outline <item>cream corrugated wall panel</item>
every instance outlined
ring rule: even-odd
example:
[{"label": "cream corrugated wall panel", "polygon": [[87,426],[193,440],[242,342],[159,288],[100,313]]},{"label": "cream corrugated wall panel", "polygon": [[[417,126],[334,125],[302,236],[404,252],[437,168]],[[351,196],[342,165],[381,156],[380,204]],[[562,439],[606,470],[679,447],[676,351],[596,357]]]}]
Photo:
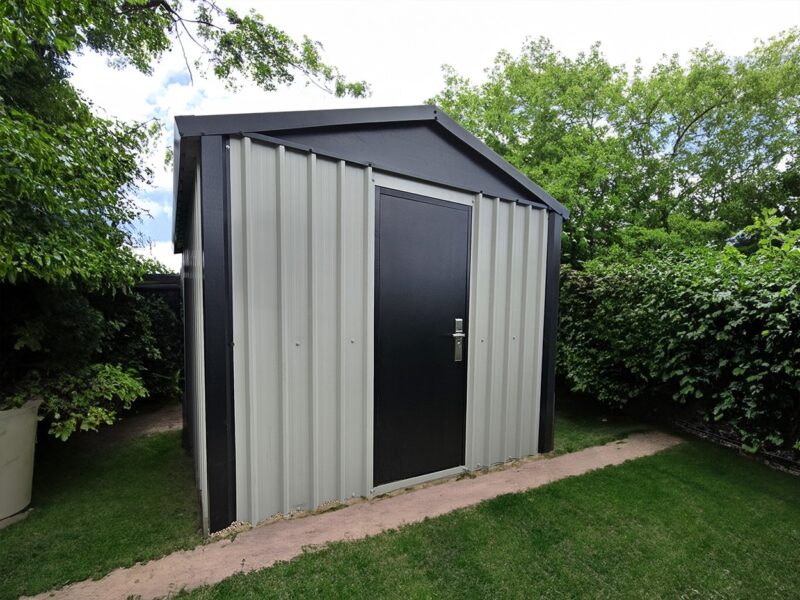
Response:
[{"label": "cream corrugated wall panel", "polygon": [[195,192],[190,209],[191,215],[189,222],[188,242],[183,253],[185,276],[188,275],[193,301],[190,314],[186,315],[187,326],[192,340],[191,345],[194,349],[192,370],[194,397],[189,400],[193,403],[194,420],[192,433],[196,483],[200,495],[203,530],[208,532],[208,499],[205,421],[205,385],[204,352],[203,266],[200,192],[201,194],[200,172],[198,167],[195,179]]},{"label": "cream corrugated wall panel", "polygon": [[284,375],[286,386],[282,393],[282,411],[284,415],[284,430],[288,433],[284,441],[286,470],[283,484],[288,491],[286,501],[289,510],[310,509],[309,464],[314,457],[310,455],[310,399],[309,388],[310,370],[309,351],[311,346],[309,338],[309,249],[311,239],[308,229],[307,155],[289,152],[279,148],[278,169],[280,228],[279,234],[281,273],[279,287],[282,292],[281,308],[283,349],[285,358]]},{"label": "cream corrugated wall panel", "polygon": [[373,261],[367,254],[375,224],[371,204],[370,170],[268,144],[235,139],[231,142],[231,201],[234,322],[234,369],[237,475],[237,518],[256,522],[279,513],[310,509],[324,503],[368,494],[371,465],[367,452],[372,398],[372,324],[366,315],[372,314]]},{"label": "cream corrugated wall panel", "polygon": [[468,386],[468,402],[466,467],[474,469],[537,453],[538,433],[545,277],[547,212],[478,195],[473,209]]},{"label": "cream corrugated wall panel", "polygon": [[525,296],[528,300],[523,306],[523,329],[524,333],[523,354],[523,364],[531,366],[521,369],[520,376],[519,391],[523,398],[530,398],[534,401],[524,403],[520,425],[520,449],[517,456],[521,456],[538,452],[541,392],[546,271],[547,259],[548,216],[545,210],[530,211],[527,219],[526,230]]}]

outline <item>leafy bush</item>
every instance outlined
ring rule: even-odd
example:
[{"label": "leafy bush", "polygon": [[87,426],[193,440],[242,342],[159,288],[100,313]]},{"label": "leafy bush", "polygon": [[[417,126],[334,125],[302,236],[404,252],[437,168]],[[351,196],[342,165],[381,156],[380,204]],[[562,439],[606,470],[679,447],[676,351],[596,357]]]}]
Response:
[{"label": "leafy bush", "polygon": [[130,408],[135,400],[149,396],[160,399],[175,398],[179,391],[182,356],[182,333],[179,319],[163,298],[132,293],[92,293],[70,287],[49,285],[42,282],[29,282],[15,285],[0,285],[4,309],[0,317],[0,410],[20,406],[29,400],[42,400],[40,414],[49,421],[49,433],[66,440],[75,430],[92,430],[115,421],[119,411]]},{"label": "leafy bush", "polygon": [[699,406],[708,418],[733,428],[741,438],[745,447],[753,451],[762,446],[800,448],[800,251],[797,247],[798,232],[780,233],[781,219],[766,214],[749,232],[760,237],[759,248],[749,256],[729,247],[720,250],[698,247],[678,252],[661,250],[640,255],[616,254],[613,259],[589,262],[583,272],[564,267],[561,306],[559,365],[575,390],[590,392],[606,403],[619,406],[632,402],[654,407],[669,401]]},{"label": "leafy bush", "polygon": [[180,397],[183,360],[183,328],[179,317],[162,296],[134,293],[103,298],[107,323],[110,333],[103,349],[103,355],[106,360],[118,362],[135,371],[141,379],[150,396],[157,400],[173,400]]},{"label": "leafy bush", "polygon": [[598,257],[605,260],[619,260],[628,255],[638,256],[655,251],[683,252],[687,247],[704,246],[720,249],[732,231],[726,223],[719,221],[706,221],[688,218],[678,214],[672,214],[667,220],[668,224],[667,228],[651,228],[633,225],[619,229],[616,233],[617,240],[615,244],[598,252]]},{"label": "leafy bush", "polygon": [[9,405],[20,406],[31,399],[41,400],[40,413],[50,418],[49,433],[64,441],[77,430],[96,430],[101,424],[114,424],[118,408],[129,409],[135,400],[147,395],[147,391],[133,370],[110,364],[92,364],[74,373],[64,372],[49,378],[42,378],[36,371],[12,394],[4,399]]}]

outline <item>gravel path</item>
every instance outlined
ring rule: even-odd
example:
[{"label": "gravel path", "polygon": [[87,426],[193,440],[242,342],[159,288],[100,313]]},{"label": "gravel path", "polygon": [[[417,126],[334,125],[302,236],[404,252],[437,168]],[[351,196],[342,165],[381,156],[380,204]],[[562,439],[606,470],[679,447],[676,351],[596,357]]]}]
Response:
[{"label": "gravel path", "polygon": [[471,479],[453,480],[389,497],[358,503],[336,511],[262,525],[240,534],[232,541],[226,539],[175,553],[153,561],[113,571],[101,580],[75,583],[57,591],[40,594],[36,599],[71,600],[124,600],[131,596],[147,600],[174,594],[181,590],[216,583],[240,571],[250,571],[267,567],[278,561],[288,560],[300,554],[304,547],[322,545],[337,540],[354,540],[470,506],[499,495],[535,488],[557,480],[653,454],[680,443],[679,438],[664,433],[653,432],[632,435],[627,439],[548,459],[535,459],[513,467],[484,474]]}]

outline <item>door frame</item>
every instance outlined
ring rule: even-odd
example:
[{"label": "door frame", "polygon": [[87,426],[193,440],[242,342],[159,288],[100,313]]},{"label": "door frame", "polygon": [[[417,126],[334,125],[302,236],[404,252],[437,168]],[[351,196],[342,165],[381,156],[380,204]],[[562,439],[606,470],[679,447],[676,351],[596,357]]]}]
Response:
[{"label": "door frame", "polygon": [[[466,354],[465,381],[465,411],[462,455],[464,459],[461,464],[447,469],[374,486],[374,407],[377,396],[377,383],[374,354],[371,361],[372,372],[371,408],[367,425],[370,432],[368,449],[370,469],[368,476],[369,498],[400,489],[417,485],[431,481],[459,475],[467,471],[467,452],[471,430],[471,404],[469,378],[471,367],[471,301],[472,283],[474,222],[473,213],[476,196],[463,192],[420,181],[415,181],[388,173],[378,172],[373,169],[373,190],[371,195],[375,202],[374,219],[372,224],[374,241],[373,248],[373,301],[372,305],[373,335],[377,336],[377,322],[379,316],[377,311],[379,271],[378,248],[377,239],[379,219],[379,197],[382,191],[397,192],[403,197],[418,196],[420,201],[433,200],[435,204],[456,204],[469,207],[467,274],[465,296],[466,312],[465,316],[467,335],[464,350]],[[373,339],[373,354],[377,345],[377,337]]]}]

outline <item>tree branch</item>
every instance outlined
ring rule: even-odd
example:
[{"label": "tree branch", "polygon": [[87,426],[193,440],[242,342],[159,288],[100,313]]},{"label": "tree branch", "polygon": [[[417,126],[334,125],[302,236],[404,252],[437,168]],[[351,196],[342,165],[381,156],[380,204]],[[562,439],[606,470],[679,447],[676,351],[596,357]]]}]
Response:
[{"label": "tree branch", "polygon": [[192,68],[190,66],[181,35],[176,23],[174,23],[174,28],[176,37],[180,46],[184,61],[188,72],[190,76],[190,81],[193,87],[194,84]]},{"label": "tree branch", "polygon": [[720,101],[711,105],[696,115],[680,132],[674,144],[670,157],[670,160],[676,156],[680,143],[691,128],[711,111],[726,103],[724,101]]}]

